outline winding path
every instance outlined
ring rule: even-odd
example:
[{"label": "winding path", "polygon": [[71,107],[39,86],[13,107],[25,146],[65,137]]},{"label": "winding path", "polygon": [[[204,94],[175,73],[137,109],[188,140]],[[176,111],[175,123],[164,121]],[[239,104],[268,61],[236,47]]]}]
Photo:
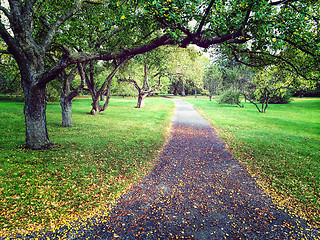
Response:
[{"label": "winding path", "polygon": [[91,219],[86,226],[75,229],[63,228],[57,233],[47,233],[46,237],[53,239],[58,239],[58,235],[70,239],[227,239],[320,239],[319,232],[308,225],[305,220],[288,214],[286,210],[277,208],[263,190],[259,188],[254,179],[249,175],[244,167],[226,150],[225,145],[217,136],[208,122],[195,111],[191,104],[178,100],[173,100],[176,104],[176,112],[172,122],[172,136],[164,148],[153,171],[145,178],[135,184],[117,203],[107,217],[100,219]]}]

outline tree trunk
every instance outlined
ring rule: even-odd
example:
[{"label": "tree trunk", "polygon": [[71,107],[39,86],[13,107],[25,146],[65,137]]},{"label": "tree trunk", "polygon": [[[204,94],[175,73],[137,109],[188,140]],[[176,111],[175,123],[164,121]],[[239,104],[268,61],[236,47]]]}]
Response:
[{"label": "tree trunk", "polygon": [[25,92],[25,103],[24,110],[26,130],[26,148],[35,149],[41,149],[50,148],[54,146],[50,141],[48,135],[46,121],[46,110],[45,91],[45,87],[41,88],[37,86],[31,86],[33,87],[24,88]]},{"label": "tree trunk", "polygon": [[145,106],[145,99],[148,94],[149,93],[139,93],[138,100],[136,108],[144,108]]},{"label": "tree trunk", "polygon": [[[111,84],[112,78],[110,78],[106,87],[105,94],[100,95],[98,94],[95,95],[95,97],[92,97],[93,103],[91,104],[92,106],[91,112],[88,114],[93,115],[99,115],[99,113],[106,110],[108,106],[110,100],[111,94]],[[101,105],[99,100],[103,101],[101,99],[102,96],[104,96],[104,101],[106,102],[102,105]]]},{"label": "tree trunk", "polygon": [[92,108],[89,114],[92,115],[99,115],[100,111],[101,111],[101,107],[99,106],[101,106],[99,102],[99,96],[97,97],[98,99],[93,99]]},{"label": "tree trunk", "polygon": [[73,126],[72,115],[72,100],[69,100],[68,96],[64,96],[64,98],[61,94],[61,99],[60,103],[62,111],[62,126],[65,127],[71,127]]},{"label": "tree trunk", "polygon": [[182,95],[183,97],[186,96],[185,91],[185,84],[183,80],[182,83]]},{"label": "tree trunk", "polygon": [[[79,63],[77,69],[76,67],[71,70],[69,74],[67,74],[64,70],[61,74],[61,76],[63,83],[63,85],[61,90],[60,103],[62,111],[62,126],[65,127],[71,127],[73,126],[72,115],[72,100],[77,96],[80,94],[84,87],[84,83],[85,81],[83,73],[83,65]],[[80,73],[81,78],[81,82],[79,86],[71,92],[71,86],[74,79],[78,72]]]}]

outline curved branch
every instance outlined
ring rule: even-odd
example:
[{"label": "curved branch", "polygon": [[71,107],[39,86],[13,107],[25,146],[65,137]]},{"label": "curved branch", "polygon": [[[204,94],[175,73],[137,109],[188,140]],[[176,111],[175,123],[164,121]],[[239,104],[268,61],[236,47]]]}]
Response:
[{"label": "curved branch", "polygon": [[296,0],[281,0],[274,2],[270,1],[270,5],[275,6],[276,5],[285,4],[290,2],[294,2]]},{"label": "curved branch", "polygon": [[296,74],[302,77],[307,80],[319,81],[319,79],[315,78],[309,78],[305,75],[299,71],[299,70],[293,63],[286,59],[280,56],[276,56],[269,53],[263,52],[258,52],[247,50],[239,50],[234,47],[232,53],[235,58],[236,61],[248,66],[253,67],[265,67],[271,64],[269,63],[267,63],[256,65],[244,62],[245,61],[240,60],[236,53],[237,53],[236,51],[244,53],[260,55],[263,55],[276,59],[281,62],[285,63],[285,64],[290,66]]},{"label": "curved branch", "polygon": [[46,51],[50,45],[57,31],[64,22],[68,20],[71,16],[79,10],[80,10],[83,0],[77,0],[77,2],[76,2],[71,10],[62,16],[52,25],[45,38],[43,43],[43,47]]},{"label": "curved branch", "polygon": [[7,11],[9,10],[0,5],[0,11],[2,11],[9,20],[10,24],[12,21],[12,17],[9,11]]},{"label": "curved branch", "polygon": [[0,36],[8,46],[8,52],[14,56],[17,61],[21,63],[26,62],[25,57],[21,51],[18,46],[19,46],[18,42],[9,34],[4,25],[0,22]]},{"label": "curved branch", "polygon": [[128,82],[133,84],[134,86],[138,91],[139,92],[141,92],[141,88],[139,86],[137,82],[129,77],[130,78],[122,78],[118,77],[117,80],[119,82]]},{"label": "curved branch", "polygon": [[232,33],[223,35],[222,36],[211,39],[203,39],[205,40],[199,39],[193,39],[192,42],[193,43],[200,47],[207,48],[211,46],[212,45],[226,42],[229,40],[231,40],[241,36],[243,36],[243,29],[239,29],[241,30],[237,30]]},{"label": "curved branch", "polygon": [[314,57],[316,56],[315,54],[307,50],[295,43],[288,39],[283,38],[275,36],[276,39],[282,40],[297,48],[303,52]]}]

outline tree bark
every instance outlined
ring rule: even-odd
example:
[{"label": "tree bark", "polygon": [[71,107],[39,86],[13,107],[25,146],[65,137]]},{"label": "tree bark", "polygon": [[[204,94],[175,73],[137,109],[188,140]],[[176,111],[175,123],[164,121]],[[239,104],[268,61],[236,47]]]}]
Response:
[{"label": "tree bark", "polygon": [[35,149],[41,149],[52,148],[53,146],[49,139],[47,130],[46,119],[46,109],[45,92],[45,88],[39,88],[38,86],[34,86],[27,89],[25,87],[25,104],[24,109],[26,132],[26,148]]},{"label": "tree bark", "polygon": [[[80,94],[84,87],[84,82],[85,82],[83,70],[83,64],[78,63],[78,67],[79,68],[75,67],[71,70],[69,74],[67,74],[65,70],[61,73],[61,77],[63,82],[63,85],[61,91],[60,103],[62,111],[62,126],[65,127],[71,127],[73,126],[72,115],[72,100],[77,96]],[[79,73],[81,77],[81,82],[79,86],[71,91],[71,85],[74,79],[78,72],[80,72]]]},{"label": "tree bark", "polygon": [[145,106],[145,98],[147,97],[148,93],[142,92],[144,93],[139,93],[138,100],[136,108],[144,108]]},{"label": "tree bark", "polygon": [[61,94],[60,106],[61,104],[62,114],[62,127],[71,127],[73,126],[72,115],[72,100],[69,100],[68,96],[62,96]]},{"label": "tree bark", "polygon": [[94,99],[92,105],[91,103],[92,107],[92,108],[89,114],[92,115],[98,115],[101,111],[100,106],[101,106],[99,102],[99,96],[98,99]]},{"label": "tree bark", "polygon": [[[85,80],[90,91],[91,96],[93,101],[91,105],[92,105],[92,108],[89,114],[92,115],[98,115],[100,112],[105,111],[108,106],[111,94],[111,83],[113,78],[122,65],[130,59],[128,58],[124,59],[120,59],[118,63],[115,59],[114,62],[114,68],[110,74],[107,77],[102,85],[97,92],[95,88],[94,75],[92,61],[90,64],[90,68],[89,70],[90,72],[89,77],[86,73],[85,75]],[[100,105],[100,100],[103,95],[105,96],[105,103],[102,105]]]},{"label": "tree bark", "polygon": [[182,95],[183,97],[186,96],[185,91],[185,84],[183,80],[182,81]]},{"label": "tree bark", "polygon": [[148,68],[147,64],[144,64],[144,80],[142,89],[140,88],[135,87],[139,92],[138,100],[136,108],[144,108],[145,106],[145,99],[148,95],[148,94],[152,92],[150,85],[149,87],[148,72]]}]

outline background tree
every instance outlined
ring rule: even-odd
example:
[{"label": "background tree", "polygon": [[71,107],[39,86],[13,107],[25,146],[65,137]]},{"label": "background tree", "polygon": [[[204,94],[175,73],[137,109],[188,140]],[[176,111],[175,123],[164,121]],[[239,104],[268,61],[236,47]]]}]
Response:
[{"label": "background tree", "polygon": [[[95,79],[94,80],[95,74],[94,70],[95,71],[93,62],[90,62],[89,67],[88,69],[87,67],[87,72],[85,75],[85,80],[93,101],[92,106],[92,108],[90,112],[91,115],[96,115],[103,111],[105,111],[108,106],[111,95],[111,86],[112,80],[115,75],[120,68],[127,60],[128,59],[121,59],[119,60],[113,60],[112,64],[108,65],[109,70],[107,75],[102,83],[100,87],[97,87],[97,83]],[[101,101],[102,97],[106,97],[103,105],[100,104],[100,99]]]},{"label": "background tree", "polygon": [[304,97],[304,96],[315,97],[320,97],[320,83],[318,82],[306,80],[304,78],[297,76],[296,77],[294,82],[293,91],[293,96]]},{"label": "background tree", "polygon": [[5,94],[9,94],[13,95],[13,94],[17,95],[21,95],[22,94],[22,90],[20,78],[20,74],[18,68],[18,67],[14,59],[9,55],[4,53],[0,54],[0,93]]},{"label": "background tree", "polygon": [[[256,76],[253,81],[249,82],[247,88],[243,92],[245,99],[256,106],[257,110],[262,113],[266,113],[265,112],[269,104],[270,103],[288,103],[291,95],[289,95],[289,89],[293,83],[293,78],[290,76],[288,77],[286,72],[282,69],[276,68],[271,69],[269,68],[259,72]],[[258,103],[261,103],[261,109],[258,105]]]},{"label": "background tree", "polygon": [[240,96],[241,92],[239,90],[235,90],[230,88],[220,94],[218,100],[218,104],[235,104],[239,106],[239,107],[243,107],[243,105],[241,105]]},{"label": "background tree", "polygon": [[131,83],[127,82],[116,81],[112,81],[111,88],[111,92],[112,96],[120,96],[124,98],[127,97],[137,97],[137,92],[133,85]]},{"label": "background tree", "polygon": [[202,55],[199,51],[192,47],[189,47],[185,49],[177,49],[175,53],[172,56],[172,60],[168,64],[168,70],[171,74],[172,84],[170,88],[169,92],[175,95],[179,94],[183,96],[190,94],[195,93],[198,88],[198,93],[203,87],[203,78],[205,66],[209,63],[209,60]]},{"label": "background tree", "polygon": [[172,57],[171,52],[174,48],[165,47],[161,47],[155,50],[136,57],[132,60],[125,70],[118,76],[118,81],[123,82],[131,82],[136,89],[138,93],[138,97],[137,108],[143,108],[145,105],[145,98],[153,92],[160,90],[162,85],[166,84],[168,81],[168,70],[167,66]]},{"label": "background tree", "polygon": [[[65,127],[71,127],[73,126],[72,115],[72,100],[81,93],[85,85],[83,69],[83,66],[80,62],[77,66],[77,67],[72,68],[67,74],[67,70],[65,69],[60,75],[62,82],[61,93],[60,98],[60,102],[62,113],[62,126]],[[79,72],[81,76],[82,76],[79,85],[76,87],[74,87],[74,80],[76,76]]]},{"label": "background tree", "polygon": [[218,94],[219,89],[221,88],[222,82],[222,78],[223,74],[221,70],[216,64],[211,64],[206,67],[205,75],[204,73],[203,83],[205,88],[208,92],[209,100],[212,101],[212,98],[214,94]]}]

